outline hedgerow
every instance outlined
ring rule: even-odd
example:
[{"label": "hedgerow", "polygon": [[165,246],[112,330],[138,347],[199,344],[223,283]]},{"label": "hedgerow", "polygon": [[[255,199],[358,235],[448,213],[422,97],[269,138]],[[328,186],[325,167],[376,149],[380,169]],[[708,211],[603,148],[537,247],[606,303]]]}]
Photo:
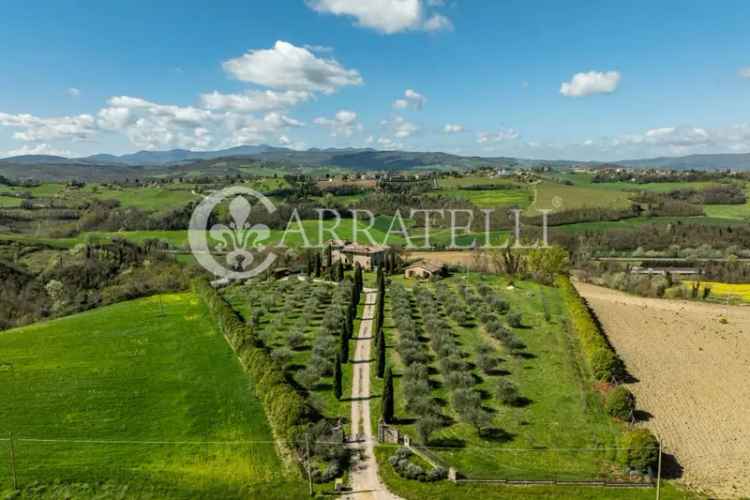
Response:
[{"label": "hedgerow", "polygon": [[244,323],[216,290],[204,279],[195,279],[193,283],[193,290],[204,302],[222,334],[227,338],[231,346],[238,356],[245,370],[253,380],[256,393],[263,405],[267,417],[275,435],[280,439],[287,441],[295,441],[310,421],[311,414],[304,398],[289,385],[283,374],[283,368],[274,361],[253,330],[251,326]]},{"label": "hedgerow", "polygon": [[581,344],[585,358],[594,377],[601,381],[609,381],[621,379],[624,373],[624,366],[621,360],[614,351],[596,323],[587,306],[570,281],[569,277],[564,275],[558,275],[555,281],[566,304],[572,326]]}]

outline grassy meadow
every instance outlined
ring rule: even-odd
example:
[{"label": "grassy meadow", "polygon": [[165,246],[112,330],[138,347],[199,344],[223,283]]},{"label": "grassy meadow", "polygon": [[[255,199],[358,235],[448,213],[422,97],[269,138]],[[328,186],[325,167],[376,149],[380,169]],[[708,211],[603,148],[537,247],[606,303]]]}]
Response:
[{"label": "grassy meadow", "polygon": [[527,211],[527,215],[536,215],[541,210],[552,210],[553,212],[572,209],[592,207],[607,208],[627,208],[630,204],[629,193],[622,191],[600,189],[595,185],[587,186],[569,185],[548,181],[541,181],[533,186],[534,194],[534,200]]},{"label": "grassy meadow", "polygon": [[[75,498],[120,498],[117,493],[126,487],[129,495],[147,498],[237,498],[259,495],[264,498],[289,497],[303,490],[294,475],[288,476],[276,452],[272,436],[259,401],[254,398],[253,387],[230,349],[207,318],[207,311],[194,295],[185,292],[136,300],[0,333],[0,397],[5,402],[0,408],[0,436],[15,435],[18,478],[21,488],[50,483],[79,484]],[[0,491],[10,487],[7,442],[0,442]],[[105,495],[96,486],[105,478],[114,485]],[[49,487],[50,496],[63,487],[58,485]]]}]

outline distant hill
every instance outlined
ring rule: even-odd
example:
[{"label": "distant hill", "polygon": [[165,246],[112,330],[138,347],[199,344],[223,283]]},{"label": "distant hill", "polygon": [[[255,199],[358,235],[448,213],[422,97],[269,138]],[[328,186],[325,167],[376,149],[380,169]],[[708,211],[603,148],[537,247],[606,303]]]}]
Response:
[{"label": "distant hill", "polygon": [[[537,160],[507,157],[460,156],[441,152],[384,151],[367,148],[318,149],[314,148],[303,151],[258,144],[214,151],[192,151],[181,149],[162,151],[144,151],[123,155],[99,154],[81,158],[67,158],[58,156],[38,155],[19,156],[0,160],[0,175],[16,179],[35,179],[43,181],[61,181],[75,179],[90,181],[107,181],[137,177],[210,174],[229,175],[276,172],[280,174],[292,172],[320,171],[327,168],[360,171],[402,171],[420,169],[469,169],[483,166],[497,168],[512,168],[538,166],[561,167],[584,164],[595,165],[600,163],[559,160]],[[634,168],[705,169],[723,169],[750,170],[750,153],[744,154],[726,154],[698,155],[617,161],[610,164]]]},{"label": "distant hill", "polygon": [[750,153],[741,153],[737,154],[700,154],[677,157],[661,157],[645,159],[626,160],[613,162],[622,166],[640,168],[656,168],[682,170],[692,169],[705,170],[723,169],[742,170],[750,170]]},{"label": "distant hill", "polygon": [[243,146],[217,151],[193,151],[178,149],[166,151],[144,151],[123,155],[98,154],[82,158],[69,158],[41,155],[12,157],[0,160],[0,174],[9,178],[54,181],[77,179],[89,181],[110,181],[124,178],[145,177],[159,175],[198,175],[202,173],[233,175],[260,168],[265,172],[273,168],[279,173],[298,172],[314,169],[318,170],[328,168],[351,170],[397,171],[424,168],[466,169],[481,166],[509,168],[533,164],[554,164],[558,163],[507,158],[466,157],[437,152],[380,151],[368,148],[314,149],[303,151],[264,145],[256,146]]}]

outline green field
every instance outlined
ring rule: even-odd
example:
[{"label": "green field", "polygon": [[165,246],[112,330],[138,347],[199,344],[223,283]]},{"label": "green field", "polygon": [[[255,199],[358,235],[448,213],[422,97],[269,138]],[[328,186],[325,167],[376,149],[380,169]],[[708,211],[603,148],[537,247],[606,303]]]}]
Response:
[{"label": "green field", "polygon": [[642,226],[650,225],[693,224],[711,225],[728,226],[740,224],[740,221],[730,221],[724,218],[716,217],[697,216],[695,217],[636,217],[614,221],[601,221],[576,223],[552,227],[550,229],[550,234],[557,232],[561,232],[580,233],[590,231],[607,231],[617,229],[635,229]]},{"label": "green field", "polygon": [[192,193],[189,186],[180,186],[179,189],[173,186],[155,187],[133,187],[113,189],[106,188],[91,183],[81,190],[81,194],[89,195],[94,198],[118,200],[123,207],[129,207],[156,212],[165,212],[181,207],[194,200],[200,199],[200,196]]},{"label": "green field", "polygon": [[701,190],[718,185],[721,183],[711,181],[679,182],[652,182],[646,183],[624,182],[592,182],[593,178],[592,174],[567,172],[555,175],[555,179],[573,182],[574,186],[590,187],[598,189],[602,189],[633,192],[644,191],[664,193],[679,189],[688,189]]},{"label": "green field", "polygon": [[[475,380],[474,388],[486,395],[481,404],[492,414],[492,427],[497,431],[492,437],[478,436],[476,430],[459,418],[450,404],[441,405],[455,423],[433,434],[429,446],[434,453],[469,477],[489,479],[593,479],[608,475],[607,464],[614,462],[620,429],[603,411],[599,396],[591,391],[591,383],[583,372],[575,340],[570,337],[566,325],[566,312],[556,289],[531,282],[516,282],[514,290],[506,290],[507,280],[498,276],[469,274],[467,281],[472,287],[482,281],[494,288],[510,305],[510,310],[521,313],[524,327],[511,329],[526,345],[525,354],[513,354],[500,345],[475,321],[472,327],[461,326],[453,318],[449,319],[455,337]],[[512,381],[529,403],[521,407],[504,406],[494,399],[494,387],[500,378]],[[477,369],[475,349],[480,342],[496,346],[501,360],[498,374],[488,375]],[[419,416],[411,414],[406,408],[400,382],[397,378],[397,416],[402,422],[401,429],[416,437],[415,425]],[[403,373],[405,367],[396,347],[400,333],[391,320],[385,326],[390,347],[389,361],[397,373]],[[445,378],[439,374],[439,363],[435,359],[431,365],[434,371],[432,396],[438,401],[451,401]],[[464,282],[464,275],[437,282],[440,288],[453,288]],[[545,319],[545,308],[550,316],[550,322]]]},{"label": "green field", "polygon": [[534,194],[534,201],[527,211],[527,215],[535,215],[540,210],[552,210],[553,212],[573,209],[593,207],[600,208],[626,208],[630,205],[629,198],[630,194],[625,192],[598,188],[592,186],[573,186],[547,181],[541,181],[533,186]]},{"label": "green field", "polygon": [[[387,461],[387,457],[392,453],[394,447],[379,446],[376,450],[379,467],[379,474],[390,490],[405,500],[524,500],[533,499],[556,500],[649,500],[655,498],[655,490],[651,488],[608,488],[584,486],[557,486],[553,485],[527,486],[510,486],[498,484],[485,484],[471,483],[455,484],[445,481],[437,483],[424,483],[402,479]],[[698,500],[706,497],[683,490],[672,484],[664,482],[661,487],[661,498],[667,500]]]},{"label": "green field", "polygon": [[[22,488],[53,482],[90,484],[73,497],[110,498],[95,495],[96,485],[105,480],[117,486],[111,489],[117,493],[127,486],[128,496],[147,498],[289,498],[304,490],[288,476],[278,456],[260,403],[254,398],[253,388],[227,344],[207,318],[207,311],[194,295],[185,293],[159,296],[127,302],[60,319],[0,333],[0,397],[5,402],[0,408],[0,436],[15,435],[18,479]],[[0,490],[10,487],[7,440],[0,443]],[[47,489],[50,496],[57,487]],[[111,492],[112,499],[122,496]]]}]

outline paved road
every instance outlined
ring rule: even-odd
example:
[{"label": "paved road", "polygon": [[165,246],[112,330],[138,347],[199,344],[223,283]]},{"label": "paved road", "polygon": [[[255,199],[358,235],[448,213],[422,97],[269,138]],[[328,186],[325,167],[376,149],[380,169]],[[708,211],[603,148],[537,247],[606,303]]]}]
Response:
[{"label": "paved road", "polygon": [[343,497],[348,500],[401,500],[389,492],[379,478],[377,462],[374,453],[374,437],[372,433],[370,410],[370,365],[371,347],[373,339],[373,320],[376,296],[376,291],[371,289],[365,289],[365,306],[358,336],[354,338],[356,343],[353,359],[352,404],[351,408],[352,436],[355,441],[350,446],[354,452],[351,479],[352,492]]}]

